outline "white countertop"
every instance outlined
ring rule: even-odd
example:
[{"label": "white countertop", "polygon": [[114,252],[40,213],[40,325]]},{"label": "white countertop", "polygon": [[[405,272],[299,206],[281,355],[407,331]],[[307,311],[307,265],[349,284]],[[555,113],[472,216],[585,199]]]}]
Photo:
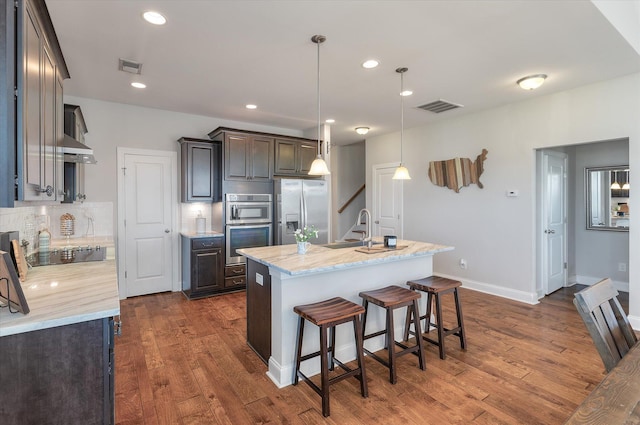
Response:
[{"label": "white countertop", "polygon": [[357,247],[334,249],[312,244],[306,254],[297,254],[297,244],[240,249],[236,251],[248,258],[274,268],[288,275],[300,275],[324,272],[396,261],[407,258],[433,255],[440,252],[451,251],[454,247],[423,242],[404,240],[397,240],[397,246],[407,245],[406,248],[371,254],[356,252]]},{"label": "white countertop", "polygon": [[10,313],[6,307],[0,310],[0,336],[4,336],[77,323],[120,315],[120,309],[115,260],[99,261],[35,267],[29,270],[25,281],[21,285],[30,310],[27,315],[20,313]]},{"label": "white countertop", "polygon": [[201,238],[212,237],[224,237],[224,233],[217,232],[213,231],[209,231],[204,233],[186,232],[181,232],[181,236],[191,239]]}]

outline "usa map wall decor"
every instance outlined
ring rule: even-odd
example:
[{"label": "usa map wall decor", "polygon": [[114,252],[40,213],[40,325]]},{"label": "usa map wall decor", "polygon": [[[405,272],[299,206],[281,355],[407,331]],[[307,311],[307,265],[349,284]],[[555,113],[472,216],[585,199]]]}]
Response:
[{"label": "usa map wall decor", "polygon": [[456,158],[447,160],[435,161],[430,161],[428,172],[431,182],[437,186],[446,187],[453,190],[458,194],[460,189],[474,183],[480,188],[484,188],[479,179],[484,170],[483,165],[488,153],[488,149],[483,149],[481,154],[473,162],[468,158]]}]

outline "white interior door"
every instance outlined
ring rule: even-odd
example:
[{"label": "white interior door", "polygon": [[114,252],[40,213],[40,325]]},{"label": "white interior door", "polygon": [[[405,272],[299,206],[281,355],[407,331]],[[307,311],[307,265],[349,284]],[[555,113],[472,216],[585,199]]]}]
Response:
[{"label": "white interior door", "polygon": [[163,155],[124,154],[124,165],[120,171],[123,182],[125,245],[123,255],[125,285],[127,297],[172,290],[173,262],[172,250],[173,216],[172,189],[175,177],[172,172],[172,158]]},{"label": "white interior door", "polygon": [[373,206],[372,210],[373,222],[373,233],[378,236],[387,235],[393,235],[403,238],[402,213],[402,181],[392,179],[398,164],[381,164],[373,166]]},{"label": "white interior door", "polygon": [[567,268],[566,264],[567,246],[566,230],[567,225],[566,202],[566,164],[567,158],[566,154],[548,151],[543,153],[543,192],[542,196],[543,238],[543,283],[545,290],[545,294],[549,294],[565,286],[567,281]]}]

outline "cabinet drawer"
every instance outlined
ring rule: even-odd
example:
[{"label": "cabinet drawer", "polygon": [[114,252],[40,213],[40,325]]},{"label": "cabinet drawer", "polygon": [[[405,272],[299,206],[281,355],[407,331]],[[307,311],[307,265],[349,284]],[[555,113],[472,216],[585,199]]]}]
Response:
[{"label": "cabinet drawer", "polygon": [[237,276],[241,276],[244,277],[246,273],[246,265],[244,264],[236,264],[238,265],[225,266],[225,277]]},{"label": "cabinet drawer", "polygon": [[246,279],[244,275],[242,276],[237,276],[229,277],[225,278],[224,287],[227,288],[238,287],[247,285],[246,284]]},{"label": "cabinet drawer", "polygon": [[204,249],[208,249],[214,247],[222,247],[222,238],[195,238],[197,239],[192,239],[191,244],[192,249],[195,250]]}]

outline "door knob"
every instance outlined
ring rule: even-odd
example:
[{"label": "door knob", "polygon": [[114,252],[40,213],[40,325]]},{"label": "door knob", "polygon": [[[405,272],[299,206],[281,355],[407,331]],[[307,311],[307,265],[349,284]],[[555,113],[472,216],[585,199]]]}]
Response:
[{"label": "door knob", "polygon": [[375,224],[379,224],[380,223],[379,220],[375,220],[374,222]]},{"label": "door knob", "polygon": [[555,234],[555,230],[549,229],[547,229],[543,232],[546,234]]},{"label": "door knob", "polygon": [[169,229],[165,229],[164,232],[166,233],[170,233],[170,230]]}]

